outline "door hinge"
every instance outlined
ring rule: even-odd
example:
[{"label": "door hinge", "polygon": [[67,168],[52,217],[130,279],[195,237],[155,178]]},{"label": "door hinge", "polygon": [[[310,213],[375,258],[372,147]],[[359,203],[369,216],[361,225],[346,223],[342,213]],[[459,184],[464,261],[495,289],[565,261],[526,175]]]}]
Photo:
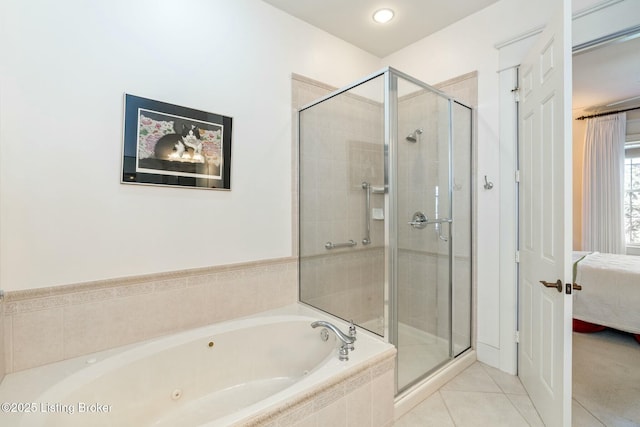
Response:
[{"label": "door hinge", "polygon": [[515,341],[515,343],[519,343],[520,338],[519,331],[515,331],[515,337],[514,335]]},{"label": "door hinge", "polygon": [[520,172],[521,171],[517,170],[515,172],[515,182],[519,183],[520,181]]},{"label": "door hinge", "polygon": [[514,95],[514,99],[517,104],[520,100],[519,91],[519,87],[517,87],[511,90],[513,91],[511,91]]},{"label": "door hinge", "polygon": [[515,254],[515,262],[518,263],[520,262],[520,256],[519,251],[516,251]]}]

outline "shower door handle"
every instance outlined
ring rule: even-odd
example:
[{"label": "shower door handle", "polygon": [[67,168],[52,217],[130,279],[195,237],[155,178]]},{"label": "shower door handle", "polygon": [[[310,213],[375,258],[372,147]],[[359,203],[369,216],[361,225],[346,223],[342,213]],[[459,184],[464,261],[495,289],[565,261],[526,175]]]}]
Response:
[{"label": "shower door handle", "polygon": [[424,229],[429,222],[429,220],[423,212],[418,211],[416,212],[415,212],[413,216],[412,221],[408,222],[408,224],[417,229]]},{"label": "shower door handle", "polygon": [[454,221],[449,218],[440,218],[431,220],[422,212],[419,211],[414,213],[412,220],[407,223],[414,228],[421,229],[425,228],[429,224],[434,224],[451,223]]}]

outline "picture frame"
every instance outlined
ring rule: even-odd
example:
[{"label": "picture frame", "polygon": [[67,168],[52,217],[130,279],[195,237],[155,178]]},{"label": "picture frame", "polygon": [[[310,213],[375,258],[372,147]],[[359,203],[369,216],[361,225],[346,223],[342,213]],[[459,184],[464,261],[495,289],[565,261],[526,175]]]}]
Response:
[{"label": "picture frame", "polygon": [[204,189],[231,190],[231,166],[232,118],[224,115],[212,113],[141,97],[125,93],[123,151],[121,183],[136,184],[187,187]]}]

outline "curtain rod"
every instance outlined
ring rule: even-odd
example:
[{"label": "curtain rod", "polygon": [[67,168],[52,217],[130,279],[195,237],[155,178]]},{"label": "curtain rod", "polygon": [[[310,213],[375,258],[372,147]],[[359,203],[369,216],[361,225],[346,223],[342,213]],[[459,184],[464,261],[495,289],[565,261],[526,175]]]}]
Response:
[{"label": "curtain rod", "polygon": [[592,118],[608,115],[629,111],[640,109],[640,105],[639,107],[636,107],[619,110],[607,112],[600,113],[587,116],[582,116],[575,119],[577,120],[583,120],[587,119]]}]

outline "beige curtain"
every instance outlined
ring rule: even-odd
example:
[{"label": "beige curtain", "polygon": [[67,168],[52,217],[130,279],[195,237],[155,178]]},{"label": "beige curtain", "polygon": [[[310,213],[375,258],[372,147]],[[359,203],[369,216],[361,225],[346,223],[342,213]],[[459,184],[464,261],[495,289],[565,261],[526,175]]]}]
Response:
[{"label": "beige curtain", "polygon": [[588,119],[585,142],[583,178],[583,251],[597,251],[605,253],[626,253],[624,233],[623,202],[624,176],[624,149],[626,129],[626,113],[620,113]]}]

